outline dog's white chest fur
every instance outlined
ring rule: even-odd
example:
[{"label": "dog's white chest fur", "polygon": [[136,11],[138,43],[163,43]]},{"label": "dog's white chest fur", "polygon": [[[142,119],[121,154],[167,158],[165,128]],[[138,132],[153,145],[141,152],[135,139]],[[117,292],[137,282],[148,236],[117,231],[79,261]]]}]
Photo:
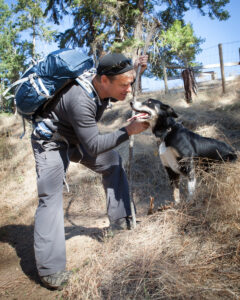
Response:
[{"label": "dog's white chest fur", "polygon": [[159,147],[159,155],[163,166],[171,168],[175,173],[180,174],[179,167],[179,165],[177,161],[177,157],[179,157],[179,155],[177,151],[174,148],[170,147],[166,147],[166,146],[165,142],[162,142]]}]

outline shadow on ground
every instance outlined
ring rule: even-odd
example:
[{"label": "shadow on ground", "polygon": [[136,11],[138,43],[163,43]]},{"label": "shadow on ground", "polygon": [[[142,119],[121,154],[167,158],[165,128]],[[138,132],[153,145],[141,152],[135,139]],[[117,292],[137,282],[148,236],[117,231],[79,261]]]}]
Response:
[{"label": "shadow on ground", "polygon": [[[20,259],[20,265],[23,271],[29,278],[39,284],[39,280],[35,261],[33,243],[33,235],[34,229],[33,225],[20,225],[7,225],[0,228],[0,243],[7,243],[12,246],[15,250],[17,255]],[[65,236],[66,240],[67,240],[75,236],[84,235],[88,236],[102,243],[104,236],[104,229],[94,228],[90,228],[79,226],[66,226],[65,229]],[[0,265],[7,260],[3,256],[0,260]]]}]

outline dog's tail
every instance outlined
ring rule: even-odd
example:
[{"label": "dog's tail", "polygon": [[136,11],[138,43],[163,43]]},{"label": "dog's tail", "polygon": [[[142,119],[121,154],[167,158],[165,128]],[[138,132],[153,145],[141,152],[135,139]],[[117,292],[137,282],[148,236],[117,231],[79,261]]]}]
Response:
[{"label": "dog's tail", "polygon": [[235,162],[237,160],[238,156],[237,154],[232,147],[227,144],[225,144],[225,148],[220,150],[223,150],[221,151],[217,150],[218,156],[219,154],[220,159],[226,162]]},{"label": "dog's tail", "polygon": [[234,162],[236,161],[238,157],[236,153],[232,152],[233,153],[230,153],[225,157],[224,158],[225,161]]},{"label": "dog's tail", "polygon": [[220,160],[222,160],[228,162],[235,162],[237,160],[238,156],[235,150],[230,145],[226,143],[221,141],[221,142],[218,141],[216,149],[218,155]]}]

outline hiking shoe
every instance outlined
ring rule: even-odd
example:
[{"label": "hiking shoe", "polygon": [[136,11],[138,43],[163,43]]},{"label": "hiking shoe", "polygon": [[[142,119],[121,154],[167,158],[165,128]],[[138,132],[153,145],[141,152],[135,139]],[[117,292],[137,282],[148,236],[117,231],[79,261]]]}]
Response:
[{"label": "hiking shoe", "polygon": [[120,231],[126,230],[130,230],[133,229],[132,218],[133,217],[128,216],[127,217],[121,218],[114,221],[110,221],[110,225],[107,230],[107,237],[113,237],[114,235]]},{"label": "hiking shoe", "polygon": [[128,216],[127,217],[121,218],[114,221],[110,223],[110,227],[113,229],[120,230],[131,230],[133,226],[132,223],[132,218]]},{"label": "hiking shoe", "polygon": [[72,273],[71,271],[59,271],[59,272],[49,275],[44,276],[40,276],[41,281],[45,287],[52,289],[54,289],[61,290],[68,282],[69,278]]}]

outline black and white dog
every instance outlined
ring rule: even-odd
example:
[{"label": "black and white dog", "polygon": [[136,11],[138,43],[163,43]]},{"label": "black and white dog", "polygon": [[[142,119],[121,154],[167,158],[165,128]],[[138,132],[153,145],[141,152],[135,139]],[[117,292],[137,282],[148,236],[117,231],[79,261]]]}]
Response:
[{"label": "black and white dog", "polygon": [[174,189],[174,199],[177,204],[180,201],[179,188],[180,175],[185,175],[188,179],[188,198],[191,199],[194,194],[196,184],[195,171],[194,167],[197,160],[206,166],[211,161],[223,162],[224,161],[235,161],[237,156],[234,150],[229,145],[224,142],[211,138],[204,137],[185,128],[182,124],[175,121],[178,116],[174,109],[158,100],[149,99],[144,102],[141,102],[136,101],[130,105],[136,113],[130,120],[135,119],[142,122],[145,121],[149,122],[152,129],[153,134],[160,139],[159,153],[161,161],[167,172],[171,183]]}]

